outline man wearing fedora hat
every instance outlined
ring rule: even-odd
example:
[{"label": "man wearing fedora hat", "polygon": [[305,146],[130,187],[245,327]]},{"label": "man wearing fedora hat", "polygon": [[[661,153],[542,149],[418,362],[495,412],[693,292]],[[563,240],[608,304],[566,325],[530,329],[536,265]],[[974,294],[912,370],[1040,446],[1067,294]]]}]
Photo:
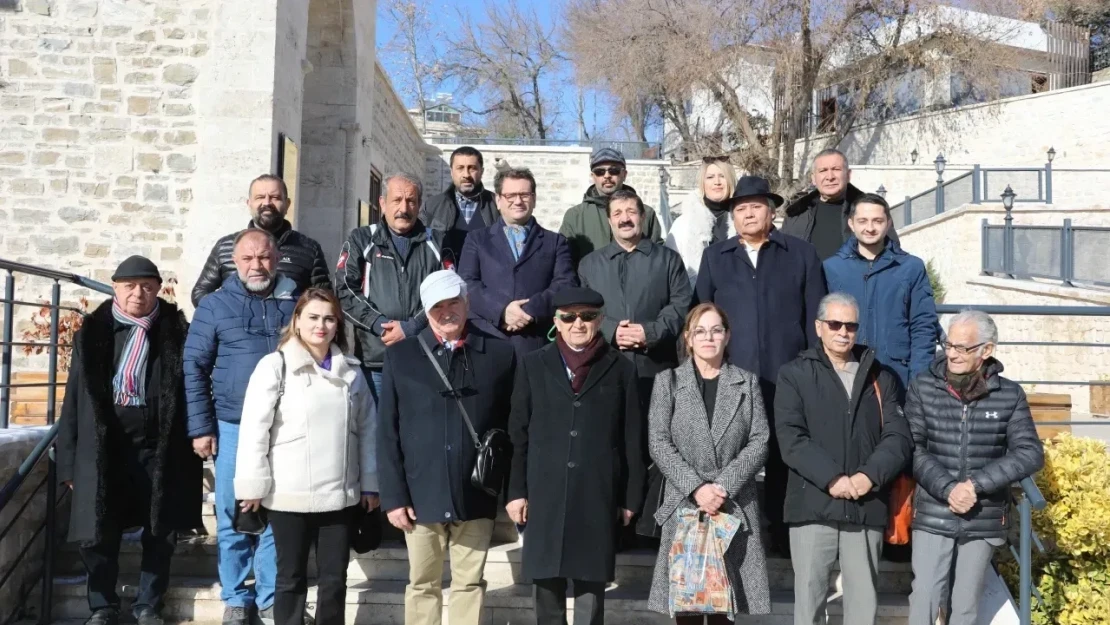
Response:
[{"label": "man wearing fedora hat", "polygon": [[134,255],[121,263],[112,277],[114,296],[86,317],[75,337],[57,443],[57,479],[73,491],[68,539],[81,544],[80,551],[87,573],[87,596],[91,613],[89,625],[114,625],[119,622],[121,602],[117,592],[118,557],[123,531],[135,527],[142,527],[142,574],[131,610],[139,625],[162,625],[159,612],[168,583],[177,532],[201,526],[201,466],[186,435],[186,404],[184,395],[183,350],[188,324],[176,305],[157,297],[163,281],[153,261]]},{"label": "man wearing fedora hat", "polygon": [[[814,322],[819,302],[828,293],[821,263],[812,244],[777,230],[773,224],[774,210],[783,203],[783,198],[771,191],[768,181],[758,176],[742,176],[729,203],[731,214],[738,235],[709,247],[704,254],[695,287],[695,302],[712,302],[722,307],[739,330],[732,333],[728,349],[728,361],[759,376],[770,427],[774,428],[774,397],[779,368],[796,357],[803,350],[817,344]],[[782,520],[787,475],[776,440],[772,437],[766,468],[764,511],[771,523],[772,548],[781,553],[788,552],[788,535]]]}]

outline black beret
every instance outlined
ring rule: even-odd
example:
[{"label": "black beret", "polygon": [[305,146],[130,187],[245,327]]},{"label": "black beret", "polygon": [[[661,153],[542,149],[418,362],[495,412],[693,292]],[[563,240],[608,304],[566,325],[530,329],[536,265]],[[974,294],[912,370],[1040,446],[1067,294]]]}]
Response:
[{"label": "black beret", "polygon": [[152,261],[142,256],[134,255],[129,257],[120,264],[111,278],[113,282],[129,279],[146,278],[150,278],[157,279],[161,284],[162,280],[158,268]]},{"label": "black beret", "polygon": [[580,287],[574,287],[561,290],[555,293],[553,297],[553,304],[556,309],[577,305],[582,306],[601,307],[605,304],[602,295],[591,289]]}]

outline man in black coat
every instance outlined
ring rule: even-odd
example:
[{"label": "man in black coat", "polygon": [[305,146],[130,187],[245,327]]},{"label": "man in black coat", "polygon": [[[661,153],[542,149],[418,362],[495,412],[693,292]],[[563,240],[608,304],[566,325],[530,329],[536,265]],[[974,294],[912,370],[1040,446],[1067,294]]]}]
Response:
[{"label": "man in black coat", "polygon": [[[247,203],[252,218],[246,228],[260,228],[269,232],[277,242],[280,256],[277,271],[295,282],[300,290],[315,287],[331,289],[330,268],[317,241],[295,230],[285,216],[290,208],[286,184],[280,177],[269,174],[264,174],[250,182]],[[213,247],[198,277],[191,294],[192,302],[195,308],[203,297],[220,288],[224,280],[236,272],[233,257],[235,239],[240,231],[236,231],[221,237]]]},{"label": "man in black coat", "polygon": [[844,623],[874,625],[879,604],[876,589],[884,529],[888,521],[887,488],[910,462],[912,447],[908,424],[898,404],[898,378],[879,364],[872,349],[856,345],[859,315],[857,302],[847,293],[832,293],[821,300],[815,327],[822,345],[808,350],[781,369],[776,391],[776,432],[783,458],[790,471],[783,518],[790,528],[791,559],[795,576],[795,623],[824,623],[830,577],[837,559],[843,576]]},{"label": "man in black coat", "polygon": [[187,437],[182,356],[188,324],[177,306],[157,297],[162,281],[156,265],[144,257],[132,256],[119,265],[112,278],[115,296],[86,317],[75,337],[57,443],[57,479],[73,491],[68,540],[81,543],[80,552],[87,571],[88,600],[92,614],[88,625],[114,625],[119,622],[120,599],[116,592],[119,548],[124,530],[142,526],[142,573],[132,611],[140,625],[161,625],[159,614],[168,583],[177,532],[201,526],[201,464]]},{"label": "man in black coat", "polygon": [[914,442],[913,472],[917,482],[912,538],[913,591],[910,596],[910,625],[932,624],[944,607],[949,625],[971,625],[976,622],[983,581],[995,547],[1003,545],[1010,526],[1010,486],[1040,470],[1044,463],[1043,447],[1036,430],[1025,393],[1019,384],[1001,376],[1003,365],[992,356],[999,337],[996,324],[986,313],[972,310],[955,315],[950,321],[944,354],[910,384],[905,407]]},{"label": "man in black coat", "polygon": [[628,525],[643,499],[645,470],[642,450],[644,431],[633,364],[608,345],[600,333],[603,298],[593,290],[575,287],[555,294],[557,342],[525,356],[513,389],[510,429],[514,454],[508,496],[507,514],[518,524],[526,524],[521,571],[524,578],[534,580],[534,607],[538,625],[565,625],[567,581],[574,581],[574,625],[600,625],[604,619],[604,593],[606,584],[615,578],[616,526]]},{"label": "man in black coat", "polygon": [[[732,325],[745,330],[732,332],[727,356],[730,363],[758,375],[770,427],[774,428],[775,385],[781,366],[797,357],[802,350],[817,344],[814,323],[819,302],[827,293],[823,269],[812,245],[775,229],[773,223],[774,208],[782,204],[782,197],[771,192],[766,179],[744,175],[737,183],[729,206],[738,236],[714,244],[705,250],[695,286],[694,303],[712,302],[724,309]],[[764,512],[770,520],[771,548],[785,555],[788,549],[788,538],[782,515],[787,476],[776,440],[772,437],[765,471]]]},{"label": "man in black coat", "polygon": [[452,184],[442,193],[428,198],[420,212],[420,220],[429,228],[446,234],[445,246],[453,252],[455,258],[459,258],[467,235],[471,231],[493,226],[500,218],[494,194],[483,187],[484,158],[480,151],[470,146],[461,146],[451,153],[449,163]]},{"label": "man in black coat", "polygon": [[[410,568],[403,621],[408,625],[439,625],[441,615],[444,554],[451,552],[451,597],[448,616],[451,623],[480,623],[484,596],[483,570],[497,512],[497,499],[471,484],[471,476],[478,452],[464,420],[468,416],[479,438],[492,429],[506,429],[510,408],[510,393],[516,369],[515,351],[509,343],[482,334],[466,321],[468,312],[466,283],[453,270],[438,270],[424,279],[419,290],[429,325],[416,336],[405,338],[386,351],[379,408],[378,463],[381,502],[391,524],[405,532]],[[424,342],[454,389],[449,391],[420,342]],[[466,413],[460,411],[456,397],[460,398]]]}]

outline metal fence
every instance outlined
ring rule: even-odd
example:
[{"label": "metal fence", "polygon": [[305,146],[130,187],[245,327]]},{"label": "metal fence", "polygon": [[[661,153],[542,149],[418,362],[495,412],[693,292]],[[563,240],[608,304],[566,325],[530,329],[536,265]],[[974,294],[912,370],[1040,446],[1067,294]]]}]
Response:
[{"label": "metal fence", "polygon": [[1059,281],[1066,285],[1081,284],[1110,288],[1110,227],[1074,227],[1070,219],[1065,219],[1062,226],[1042,226],[1012,225],[1012,216],[1008,213],[1004,225],[990,225],[985,218],[982,223],[982,273],[1013,278],[1038,278]]},{"label": "metal fence", "polygon": [[946,181],[939,173],[936,186],[914,196],[906,196],[902,202],[892,205],[891,212],[895,227],[900,228],[966,204],[980,204],[1000,198],[1004,189],[1008,186],[1015,192],[1015,202],[1052,204],[1052,167],[1050,162],[1037,169],[1033,167],[1017,168],[995,167],[986,168],[975,164],[972,170]]},{"label": "metal fence", "polygon": [[661,148],[662,144],[658,142],[644,142],[597,139],[580,140],[574,139],[543,139],[521,138],[479,137],[430,137],[425,140],[432,144],[443,145],[545,146],[550,147],[584,147],[593,150],[608,147],[619,150],[628,159],[660,159],[662,153]]}]

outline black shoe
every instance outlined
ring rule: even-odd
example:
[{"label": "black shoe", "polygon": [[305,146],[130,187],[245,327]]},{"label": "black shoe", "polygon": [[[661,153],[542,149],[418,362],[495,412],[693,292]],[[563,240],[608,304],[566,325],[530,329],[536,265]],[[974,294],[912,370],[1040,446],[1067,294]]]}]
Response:
[{"label": "black shoe", "polygon": [[104,608],[95,611],[84,624],[87,625],[119,625],[119,614],[118,610],[110,608]]},{"label": "black shoe", "polygon": [[304,614],[304,620],[303,618],[304,625],[315,625],[316,622],[313,616],[308,613],[307,608]]},{"label": "black shoe", "polygon": [[156,610],[148,606],[144,606],[135,611],[134,615],[137,623],[137,625],[164,625],[164,622]]}]

